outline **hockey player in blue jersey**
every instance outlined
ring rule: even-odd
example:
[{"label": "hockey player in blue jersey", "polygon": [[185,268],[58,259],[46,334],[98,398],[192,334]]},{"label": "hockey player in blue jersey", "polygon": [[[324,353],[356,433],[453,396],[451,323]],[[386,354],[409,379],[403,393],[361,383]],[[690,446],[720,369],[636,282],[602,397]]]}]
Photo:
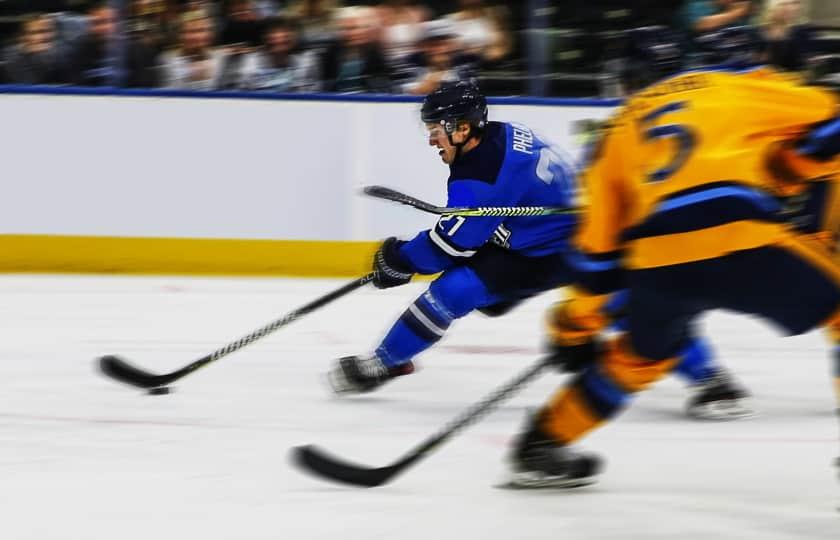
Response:
[{"label": "hockey player in blue jersey", "polygon": [[[342,358],[328,376],[336,393],[369,392],[394,377],[414,372],[412,358],[440,340],[453,321],[477,309],[488,315],[501,315],[525,298],[573,281],[584,265],[566,243],[576,224],[574,216],[547,218],[442,218],[434,229],[422,232],[408,243],[390,237],[375,254],[376,286],[385,288],[406,284],[415,273],[430,274],[445,271],[402,316],[372,355]],[[428,95],[421,114],[429,129],[429,144],[439,149],[442,160],[450,166],[448,206],[572,205],[575,169],[558,149],[553,149],[523,125],[488,122],[486,101],[474,85],[460,82]],[[699,390],[689,401],[688,410],[692,416],[717,419],[741,418],[753,414],[744,391],[714,363],[707,346],[697,338],[686,350],[677,373]],[[560,368],[575,370],[569,361],[575,351],[552,344]],[[621,308],[620,295],[608,304],[612,319]]]},{"label": "hockey player in blue jersey", "polygon": [[[374,255],[375,285],[381,289],[407,284],[415,273],[428,274],[443,272],[397,321],[372,355],[343,357],[327,376],[336,393],[359,393],[371,391],[395,377],[414,372],[412,358],[440,340],[453,321],[477,309],[488,316],[501,315],[526,298],[575,281],[583,274],[598,273],[599,262],[582,260],[567,244],[578,222],[574,215],[543,217],[489,218],[442,218],[433,229],[423,231],[408,243],[389,237]],[[576,171],[570,160],[523,125],[487,121],[487,102],[477,87],[467,82],[445,86],[426,97],[420,114],[429,132],[429,144],[437,149],[442,161],[450,166],[447,206],[570,206],[574,205]],[[747,395],[715,364],[706,344],[696,338],[686,350],[677,372],[692,385],[702,381],[701,391],[689,400],[689,413],[703,418],[728,419],[748,416],[753,412],[746,401]],[[555,361],[559,368],[573,372],[574,347],[563,347],[552,343]],[[607,304],[608,316],[615,320],[623,305],[620,294]]]},{"label": "hockey player in blue jersey", "polygon": [[[443,272],[404,313],[371,355],[343,357],[329,374],[331,384],[337,393],[355,393],[373,390],[390,379],[413,371],[412,358],[440,340],[453,321],[475,310],[492,315],[502,314],[525,298],[573,281],[574,272],[567,261],[568,241],[576,223],[573,214],[547,217],[443,217],[432,229],[423,231],[408,242],[389,237],[374,256],[375,285],[381,289],[407,284],[414,274],[434,274]],[[444,86],[427,96],[422,105],[421,116],[429,135],[428,144],[436,148],[441,158],[450,168],[447,206],[573,206],[575,171],[559,152],[522,125],[487,121],[487,101],[473,83],[461,82]]]}]

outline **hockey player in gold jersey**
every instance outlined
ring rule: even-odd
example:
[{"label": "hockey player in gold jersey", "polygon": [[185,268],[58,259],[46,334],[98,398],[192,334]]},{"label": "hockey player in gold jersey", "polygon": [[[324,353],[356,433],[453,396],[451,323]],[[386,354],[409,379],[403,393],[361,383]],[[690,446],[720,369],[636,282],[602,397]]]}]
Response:
[{"label": "hockey player in gold jersey", "polygon": [[[621,292],[605,297],[586,300],[586,292],[573,287],[568,287],[560,291],[564,299],[553,306],[547,318],[547,349],[564,372],[580,371],[593,357],[592,351],[601,344],[599,337],[593,335],[594,330],[607,326],[612,330],[621,329],[624,323],[623,316],[627,311],[626,294]],[[673,372],[682,381],[687,383],[689,395],[685,405],[685,411],[689,417],[707,420],[730,420],[750,417],[754,415],[750,394],[716,358],[708,340],[697,334],[691,339],[687,339]],[[626,52],[628,71],[624,79],[627,90],[636,91],[640,89],[638,85],[648,83],[680,69],[683,59],[681,47],[682,37],[665,27],[654,26],[635,29],[630,33]],[[711,62],[741,59],[747,61],[756,53],[754,29],[735,27],[704,36],[702,43],[706,61]],[[587,136],[590,141],[597,140],[598,126],[590,126]]]},{"label": "hockey player in gold jersey", "polygon": [[[840,269],[829,243],[796,227],[790,214],[798,210],[791,203],[821,183],[834,191],[840,167],[840,113],[835,95],[765,68],[744,70],[711,70],[686,73],[653,85],[630,99],[611,121],[583,176],[586,210],[576,240],[583,254],[598,260],[616,258],[625,271],[610,279],[583,283],[592,295],[606,294],[622,286],[628,290],[627,332],[609,341],[599,358],[556,394],[532,420],[513,451],[513,483],[520,486],[577,485],[590,481],[600,468],[598,457],[570,453],[567,447],[623,409],[634,395],[670,372],[697,316],[711,309],[725,309],[764,317],[790,335],[840,323]],[[835,207],[825,218],[840,219]]]},{"label": "hockey player in gold jersey", "polygon": [[[590,297],[585,290],[574,287],[566,287],[560,290],[563,299],[552,306],[546,318],[546,348],[554,363],[562,372],[575,373],[586,367],[595,357],[595,351],[601,346],[605,333],[620,331],[624,328],[627,305],[627,295],[624,290],[608,296]],[[687,384],[688,396],[685,403],[685,413],[690,418],[702,420],[724,421],[751,418],[755,413],[750,393],[717,359],[710,341],[698,334],[687,339],[673,371],[679,380]]]}]

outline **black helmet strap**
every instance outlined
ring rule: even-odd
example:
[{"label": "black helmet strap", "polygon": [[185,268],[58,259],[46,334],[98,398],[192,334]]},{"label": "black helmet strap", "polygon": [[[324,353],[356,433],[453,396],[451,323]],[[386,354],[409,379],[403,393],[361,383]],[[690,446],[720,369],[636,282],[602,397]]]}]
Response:
[{"label": "black helmet strap", "polygon": [[453,161],[457,160],[461,155],[463,146],[474,136],[473,125],[469,122],[470,128],[470,135],[464,142],[458,143],[454,142],[452,135],[457,128],[458,123],[456,120],[455,124],[455,128],[451,131],[447,130],[445,125],[443,130],[447,133],[447,137],[450,144],[455,147],[456,151]]},{"label": "black helmet strap", "polygon": [[450,144],[455,147],[456,151],[453,161],[457,160],[460,156],[462,152],[462,148],[466,142],[458,143],[454,142],[452,135],[452,133],[447,132],[448,139]]}]

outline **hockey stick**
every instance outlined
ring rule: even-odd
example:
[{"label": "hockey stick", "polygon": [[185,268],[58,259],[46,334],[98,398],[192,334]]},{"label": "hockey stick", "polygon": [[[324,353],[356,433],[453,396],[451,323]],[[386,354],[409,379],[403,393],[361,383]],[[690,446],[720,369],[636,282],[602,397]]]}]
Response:
[{"label": "hockey stick", "polygon": [[134,366],[117,356],[113,355],[104,356],[99,359],[99,367],[104,374],[118,381],[141,388],[153,389],[165,386],[213,362],[238,350],[253,342],[359,288],[371,281],[375,277],[372,272],[333,291],[280,318],[238,340],[227,345],[173,372],[160,375],[154,374]]},{"label": "hockey stick", "polygon": [[439,207],[389,188],[381,186],[368,186],[363,189],[364,194],[372,197],[391,201],[410,206],[416,209],[429,213],[446,216],[487,217],[512,217],[574,214],[580,212],[576,209],[567,207],[529,206],[525,207]]},{"label": "hockey stick", "polygon": [[394,463],[388,466],[377,468],[352,464],[331,456],[313,445],[293,447],[291,455],[292,462],[304,470],[326,479],[362,487],[375,487],[385,484],[426,456],[461,430],[481,418],[502,402],[511,397],[529,382],[538,376],[548,364],[548,360],[542,359],[517,377],[465,411],[437,432],[415,447]]}]

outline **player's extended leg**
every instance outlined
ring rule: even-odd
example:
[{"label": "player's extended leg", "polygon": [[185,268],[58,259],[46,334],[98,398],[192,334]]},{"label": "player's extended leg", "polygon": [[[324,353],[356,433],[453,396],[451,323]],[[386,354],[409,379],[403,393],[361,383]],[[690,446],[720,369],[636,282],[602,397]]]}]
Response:
[{"label": "player's extended leg", "polygon": [[[599,353],[597,361],[588,363],[567,385],[558,392],[542,410],[531,419],[523,435],[518,439],[511,458],[513,472],[510,481],[511,486],[523,488],[544,487],[575,487],[593,482],[601,467],[600,459],[593,455],[575,453],[569,450],[570,445],[598,426],[610,420],[628,405],[635,393],[646,388],[671,371],[677,362],[676,356],[654,360],[640,356],[633,351],[626,336],[622,335],[607,342]],[[675,316],[671,321],[671,333],[666,324],[656,328],[679,337],[687,319]]]},{"label": "player's extended leg", "polygon": [[[626,323],[632,328],[644,317],[644,326],[660,338],[660,349],[655,357],[643,357],[634,352],[626,333],[589,349],[594,359],[581,358],[576,374],[549,402],[540,412],[532,417],[523,435],[518,439],[511,458],[512,471],[510,485],[522,488],[547,487],[573,487],[593,482],[601,467],[600,459],[593,455],[575,453],[569,450],[570,445],[593,429],[611,419],[627,406],[635,393],[647,387],[672,370],[677,362],[676,356],[686,341],[690,319],[697,311],[696,307],[676,301],[671,302],[655,293],[640,303],[645,309],[634,311]],[[557,312],[552,337],[567,346],[582,341],[597,343],[594,335],[610,323],[606,314],[609,298],[577,294],[564,310]],[[632,300],[637,294],[632,288],[629,292],[632,308],[638,303]]]},{"label": "player's extended leg", "polygon": [[[599,332],[607,328],[616,331],[624,330],[627,310],[627,292],[623,291],[609,296],[592,296],[579,289],[569,288],[565,300],[554,305],[547,320],[548,349],[556,358],[555,363],[567,372],[577,372],[594,359]],[[730,420],[754,416],[748,393],[734,378],[731,374],[716,362],[711,347],[701,338],[691,334],[690,340],[680,353],[675,373],[690,385],[691,394],[686,404],[687,414],[692,417],[709,420]]]},{"label": "player's extended leg", "polygon": [[528,257],[490,243],[483,246],[461,266],[447,270],[431,284],[427,292],[415,301],[394,325],[374,353],[367,357],[349,357],[341,359],[329,376],[335,390],[344,394],[370,391],[396,376],[413,371],[412,358],[440,340],[454,320],[464,316],[474,310],[479,310],[489,315],[502,315],[518,302],[571,281],[573,273],[561,253],[538,257]]},{"label": "player's extended leg", "polygon": [[[589,366],[556,394],[546,407],[533,419],[530,429],[519,440],[513,455],[513,482],[528,488],[535,477],[543,484],[556,480],[559,485],[567,484],[576,470],[560,451],[615,415],[628,405],[633,394],[649,386],[671,370],[677,363],[676,356],[684,345],[693,318],[701,312],[713,309],[724,309],[763,316],[792,334],[802,333],[816,327],[840,322],[840,266],[819,247],[799,238],[792,238],[780,245],[736,252],[724,257],[680,265],[631,272],[628,322],[629,338],[619,337],[612,341],[600,361]],[[542,442],[536,445],[529,442],[535,438],[536,432]],[[590,456],[587,462],[595,462],[596,458]]]},{"label": "player's extended leg", "polygon": [[[679,355],[691,341],[691,321],[706,305],[696,299],[691,289],[698,277],[692,273],[687,277],[672,278],[673,269],[628,273],[627,332],[607,341],[597,353],[596,360],[588,363],[566,384],[532,420],[524,435],[519,438],[513,453],[511,484],[524,488],[548,486],[569,487],[592,481],[601,466],[598,458],[591,455],[569,455],[568,448],[590,431],[614,418],[630,404],[634,395],[666,375],[676,367]],[[574,304],[569,306],[568,317],[580,324],[570,326],[585,327],[586,316],[592,306],[576,311]],[[590,330],[596,329],[597,318],[591,317]],[[601,301],[601,312],[607,301]]]},{"label": "player's extended leg", "polygon": [[674,372],[689,384],[690,395],[685,406],[688,416],[704,420],[734,420],[752,417],[755,413],[749,393],[733,376],[729,371],[717,362],[709,344],[702,338],[694,336],[685,348],[680,352]]},{"label": "player's extended leg", "polygon": [[453,322],[474,310],[496,304],[504,299],[490,292],[485,284],[471,268],[463,266],[446,271],[431,284],[427,291],[415,300],[394,324],[373,354],[365,357],[354,356],[342,358],[328,376],[333,389],[338,393],[355,393],[371,391],[393,378],[414,372],[412,358],[434,345],[442,338]]}]

